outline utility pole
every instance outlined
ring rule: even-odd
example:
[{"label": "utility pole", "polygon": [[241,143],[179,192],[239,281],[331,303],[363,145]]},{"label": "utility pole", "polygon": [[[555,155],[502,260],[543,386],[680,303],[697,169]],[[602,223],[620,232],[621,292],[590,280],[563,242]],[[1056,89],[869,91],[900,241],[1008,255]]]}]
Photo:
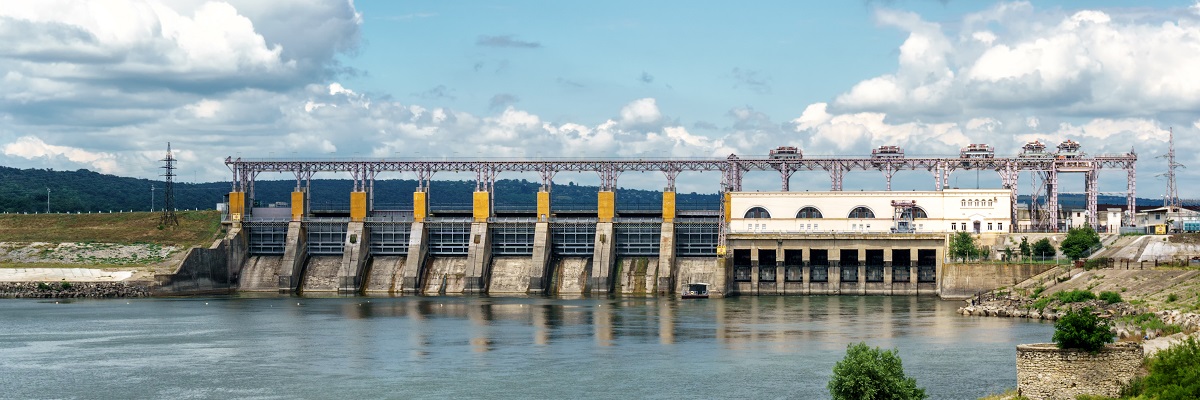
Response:
[{"label": "utility pole", "polygon": [[51,192],[50,188],[46,187],[47,192],[46,209],[46,214],[50,213],[50,192]]},{"label": "utility pole", "polygon": [[152,197],[151,195],[150,212],[154,212],[153,206],[154,204],[155,197],[154,193],[155,191],[155,187],[152,183],[150,186]]}]

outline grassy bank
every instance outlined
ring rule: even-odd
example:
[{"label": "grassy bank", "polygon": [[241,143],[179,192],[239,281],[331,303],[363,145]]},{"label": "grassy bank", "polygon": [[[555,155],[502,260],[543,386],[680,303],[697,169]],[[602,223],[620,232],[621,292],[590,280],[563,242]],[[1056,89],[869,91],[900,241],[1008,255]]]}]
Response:
[{"label": "grassy bank", "polygon": [[0,242],[89,242],[131,244],[136,243],[151,243],[184,247],[207,246],[220,232],[220,212],[213,210],[203,211],[181,211],[177,213],[179,226],[160,226],[159,222],[161,214],[148,212],[88,214],[8,214],[0,215]]}]

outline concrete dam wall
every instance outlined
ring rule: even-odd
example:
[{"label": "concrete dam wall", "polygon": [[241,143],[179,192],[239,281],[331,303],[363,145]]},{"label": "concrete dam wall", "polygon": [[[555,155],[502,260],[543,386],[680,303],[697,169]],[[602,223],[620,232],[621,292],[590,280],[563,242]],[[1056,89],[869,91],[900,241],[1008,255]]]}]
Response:
[{"label": "concrete dam wall", "polygon": [[708,283],[713,296],[738,295],[937,295],[957,297],[1018,282],[1039,272],[1036,267],[943,265],[944,236],[911,234],[902,238],[836,237],[803,236],[765,239],[750,235],[732,236],[727,255],[717,258],[710,222],[670,222],[639,220],[604,223],[593,220],[576,221],[484,223],[459,219],[431,219],[421,222],[358,223],[344,221],[245,223],[247,242],[237,278],[236,290],[384,295],[541,294],[566,295],[609,294],[634,295],[677,295],[685,283]]}]

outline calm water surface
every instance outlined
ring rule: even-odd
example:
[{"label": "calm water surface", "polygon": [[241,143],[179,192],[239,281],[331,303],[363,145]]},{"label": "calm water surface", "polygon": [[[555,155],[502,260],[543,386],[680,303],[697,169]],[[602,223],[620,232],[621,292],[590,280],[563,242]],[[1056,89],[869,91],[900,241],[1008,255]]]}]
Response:
[{"label": "calm water surface", "polygon": [[845,296],[841,297],[750,297],[702,300],[607,298],[582,299],[455,297],[355,298],[248,297],[59,301],[9,299],[0,303],[0,398],[644,398],[829,398],[825,385],[848,343],[862,341],[875,346],[898,349],[906,371],[935,398],[958,399],[975,398],[1015,387],[1015,344],[1049,341],[1053,325],[1021,319],[962,317],[953,312],[961,303],[928,298]]}]

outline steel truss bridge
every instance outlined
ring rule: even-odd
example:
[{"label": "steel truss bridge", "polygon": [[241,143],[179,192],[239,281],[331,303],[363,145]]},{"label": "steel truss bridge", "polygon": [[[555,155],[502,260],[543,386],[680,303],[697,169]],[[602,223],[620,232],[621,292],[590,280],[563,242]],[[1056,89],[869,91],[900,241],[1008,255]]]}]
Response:
[{"label": "steel truss bridge", "polygon": [[1004,188],[1012,189],[1012,226],[1016,227],[1017,215],[1016,203],[1018,178],[1021,172],[1030,171],[1038,177],[1041,189],[1032,194],[1035,204],[1041,190],[1046,196],[1046,211],[1030,217],[1035,229],[1054,230],[1058,225],[1058,197],[1059,175],[1063,173],[1084,173],[1089,225],[1097,227],[1098,172],[1105,169],[1123,169],[1127,176],[1125,225],[1131,225],[1135,206],[1135,165],[1138,156],[1132,151],[1125,154],[1084,157],[1047,154],[1038,156],[959,158],[864,157],[860,158],[797,158],[793,159],[743,158],[731,154],[728,158],[698,159],[673,158],[651,159],[566,159],[516,161],[502,160],[457,160],[435,161],[394,159],[366,160],[294,160],[226,158],[225,163],[233,174],[232,189],[236,192],[246,192],[254,199],[254,181],[263,172],[293,173],[297,190],[311,186],[311,180],[317,172],[351,173],[354,190],[368,192],[372,205],[374,183],[378,174],[385,172],[415,173],[418,181],[417,191],[428,191],[433,175],[439,172],[475,172],[477,191],[493,191],[497,175],[502,172],[539,173],[543,190],[550,190],[555,174],[562,172],[594,172],[600,176],[600,191],[616,190],[619,176],[626,172],[662,172],[667,180],[666,190],[674,191],[677,174],[686,171],[704,172],[717,171],[721,173],[721,192],[741,192],[743,176],[748,172],[773,171],[781,175],[781,191],[788,191],[791,176],[798,171],[825,171],[831,178],[831,191],[842,191],[844,173],[855,171],[878,171],[883,173],[890,191],[892,177],[899,171],[929,171],[932,175],[935,191],[947,188],[950,174],[957,170],[995,171],[1001,179]]}]

